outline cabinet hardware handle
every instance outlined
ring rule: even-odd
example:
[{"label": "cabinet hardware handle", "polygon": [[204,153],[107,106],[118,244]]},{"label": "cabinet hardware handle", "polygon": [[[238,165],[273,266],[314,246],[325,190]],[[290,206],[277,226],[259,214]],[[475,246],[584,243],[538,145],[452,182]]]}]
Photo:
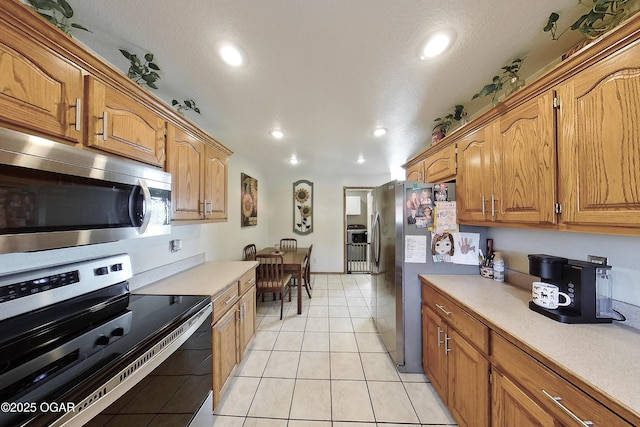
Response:
[{"label": "cabinet hardware handle", "polygon": [[253,285],[254,284],[256,280],[255,278],[251,278],[247,283],[251,285]]},{"label": "cabinet hardware handle", "polygon": [[98,120],[102,120],[103,122],[103,129],[102,133],[97,134],[102,136],[103,141],[107,141],[108,137],[108,115],[107,111],[104,111],[102,117],[98,117]]},{"label": "cabinet hardware handle", "polygon": [[590,421],[584,421],[567,408],[560,402],[563,399],[560,397],[555,397],[543,389],[542,391],[544,395],[548,397],[554,403],[580,425],[584,427],[594,426],[594,423]]},{"label": "cabinet hardware handle", "polygon": [[445,316],[450,316],[451,314],[451,312],[446,310],[443,305],[435,304],[438,309],[439,309],[447,315]]},{"label": "cabinet hardware handle", "polygon": [[443,332],[441,328],[439,326],[437,327],[438,331],[438,347],[440,347],[443,343],[443,341],[441,339],[441,333]]},{"label": "cabinet hardware handle", "polygon": [[495,199],[493,194],[492,193],[491,202],[491,215],[493,219],[495,216]]},{"label": "cabinet hardware handle", "polygon": [[74,105],[70,105],[70,108],[75,108],[75,123],[70,123],[74,125],[75,125],[75,130],[80,132],[81,128],[82,104],[82,100],[80,98],[76,98],[76,104]]},{"label": "cabinet hardware handle", "polygon": [[482,211],[482,215],[483,217],[486,216],[485,203],[486,202],[485,197],[483,194],[481,198]]},{"label": "cabinet hardware handle", "polygon": [[451,340],[451,336],[450,338],[447,334],[445,334],[444,351],[445,357],[451,350],[448,345],[449,340]]},{"label": "cabinet hardware handle", "polygon": [[227,305],[234,300],[236,296],[234,295],[230,296],[224,303],[226,305]]},{"label": "cabinet hardware handle", "polygon": [[[213,214],[212,200],[205,200],[205,215],[209,214]],[[209,207],[209,209],[206,208]]]}]

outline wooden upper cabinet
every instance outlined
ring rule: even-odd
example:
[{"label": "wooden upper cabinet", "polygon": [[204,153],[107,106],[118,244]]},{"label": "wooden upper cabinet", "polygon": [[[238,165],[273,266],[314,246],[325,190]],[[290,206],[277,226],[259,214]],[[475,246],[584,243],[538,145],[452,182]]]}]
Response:
[{"label": "wooden upper cabinet", "polygon": [[543,224],[554,224],[556,220],[555,208],[556,196],[556,156],[555,123],[553,101],[553,93],[549,91],[500,116],[496,125],[492,127],[493,173],[492,211],[496,220],[504,222]]},{"label": "wooden upper cabinet", "polygon": [[154,112],[148,109],[133,98],[114,88],[105,84],[91,76],[86,77],[88,113],[88,122],[87,145],[96,148],[157,166],[164,166],[165,160],[165,120]]},{"label": "wooden upper cabinet", "polygon": [[450,181],[456,179],[456,144],[449,140],[447,143],[441,143],[434,147],[430,147],[427,151],[424,159],[406,168],[406,179],[423,183],[437,183]]},{"label": "wooden upper cabinet", "polygon": [[227,206],[228,161],[227,156],[210,146],[206,146],[204,171],[205,175],[204,187],[205,219],[226,220],[228,211]]},{"label": "wooden upper cabinet", "polygon": [[1,23],[0,32],[0,120],[31,130],[57,137],[76,143],[81,142],[82,132],[83,70],[77,66],[21,33],[16,32],[7,24]]},{"label": "wooden upper cabinet", "polygon": [[561,219],[567,226],[577,225],[608,226],[607,232],[624,227],[640,227],[640,40],[632,44],[589,68],[558,87],[557,91],[560,101],[560,110],[558,114],[560,174],[560,199],[563,208]]},{"label": "wooden upper cabinet", "polygon": [[226,220],[228,215],[228,198],[227,194],[228,174],[228,157],[215,148],[207,144],[195,136],[170,123],[167,126],[167,171],[172,174],[172,211],[174,220],[199,220],[203,219],[218,220]]},{"label": "wooden upper cabinet", "polygon": [[424,176],[425,182],[434,183],[446,182],[456,178],[456,144],[450,144],[432,155],[428,156],[424,161]]},{"label": "wooden upper cabinet", "polygon": [[424,160],[417,163],[406,169],[406,180],[415,181],[422,183],[426,182],[424,172]]},{"label": "wooden upper cabinet", "polygon": [[490,208],[492,192],[491,157],[490,143],[486,138],[486,128],[481,128],[457,140],[458,151],[457,156],[458,166],[456,194],[458,221],[481,222],[491,220],[491,212]]},{"label": "wooden upper cabinet", "polygon": [[204,143],[170,123],[167,127],[167,171],[172,174],[172,220],[184,220],[201,219],[204,212],[204,206],[203,197],[204,191],[202,179],[205,147]]}]

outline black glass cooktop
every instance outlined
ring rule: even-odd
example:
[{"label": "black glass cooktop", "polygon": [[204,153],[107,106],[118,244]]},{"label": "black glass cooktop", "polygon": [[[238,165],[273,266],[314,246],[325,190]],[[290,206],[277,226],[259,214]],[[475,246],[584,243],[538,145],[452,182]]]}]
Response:
[{"label": "black glass cooktop", "polygon": [[[0,401],[14,404],[15,411],[0,411],[0,426],[31,422],[35,425],[44,425],[56,414],[39,412],[42,403],[80,402],[97,387],[105,382],[193,315],[209,304],[211,298],[201,296],[135,295],[127,294],[113,299],[109,304],[87,304],[78,313],[69,302],[55,308],[62,325],[46,317],[54,315],[40,313],[44,318],[40,328],[19,328],[20,319],[13,318],[0,322],[0,336],[4,340],[0,344]],[[74,315],[64,316],[64,309]],[[27,408],[19,402],[33,404]],[[17,328],[26,332],[17,334]],[[34,319],[23,319],[28,322]]]}]

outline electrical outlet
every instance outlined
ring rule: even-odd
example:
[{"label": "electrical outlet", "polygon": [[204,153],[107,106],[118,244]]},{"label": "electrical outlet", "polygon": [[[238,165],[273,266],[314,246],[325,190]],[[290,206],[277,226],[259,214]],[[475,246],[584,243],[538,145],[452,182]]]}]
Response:
[{"label": "electrical outlet", "polygon": [[588,255],[587,257],[587,261],[593,263],[601,265],[607,265],[608,263],[608,259],[605,257],[592,255]]},{"label": "electrical outlet", "polygon": [[182,248],[182,243],[181,239],[175,239],[170,241],[170,251],[173,253],[180,251]]}]

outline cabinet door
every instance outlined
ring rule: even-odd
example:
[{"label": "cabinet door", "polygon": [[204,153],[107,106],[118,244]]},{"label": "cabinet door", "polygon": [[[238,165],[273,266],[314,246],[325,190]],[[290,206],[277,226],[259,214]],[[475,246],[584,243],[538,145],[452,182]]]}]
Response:
[{"label": "cabinet door", "polygon": [[446,400],[447,392],[447,359],[445,353],[445,342],[446,332],[444,324],[439,316],[424,305],[422,308],[422,318],[424,335],[423,342],[423,367],[432,384],[443,400]]},{"label": "cabinet door", "polygon": [[444,148],[433,155],[424,160],[424,170],[425,182],[434,183],[444,182],[456,179],[456,145],[451,143],[448,147]]},{"label": "cabinet door", "polygon": [[561,200],[563,208],[562,221],[568,225],[577,224],[618,227],[640,227],[640,221],[640,136],[640,42],[636,42],[590,67],[558,87],[557,93],[560,99],[560,110],[558,114]]},{"label": "cabinet door", "polygon": [[169,124],[167,128],[167,171],[172,174],[172,219],[177,220],[188,220],[199,219],[203,218],[204,206],[203,198],[204,190],[202,182],[205,145],[199,140],[173,125]]},{"label": "cabinet door", "polygon": [[87,76],[88,129],[87,144],[92,147],[158,166],[164,166],[165,158],[165,121],[153,112],[142,105],[129,96],[97,80],[91,76]]},{"label": "cabinet door", "polygon": [[498,125],[491,128],[495,132],[491,135],[493,154],[493,195],[492,204],[497,220],[507,222],[542,224],[554,224],[556,220],[555,210],[556,194],[556,150],[553,93],[549,91],[504,114],[498,121]]},{"label": "cabinet door", "polygon": [[82,128],[83,72],[80,68],[37,43],[26,36],[13,30],[9,25],[1,24],[0,30],[0,116],[2,121],[75,142],[82,142]]},{"label": "cabinet door", "polygon": [[449,329],[445,345],[448,350],[448,385],[447,402],[452,414],[461,426],[489,426],[490,401],[489,396],[489,362],[459,334],[454,330]]},{"label": "cabinet door", "polygon": [[254,336],[256,324],[256,290],[255,287],[246,292],[242,297],[238,303],[240,320],[240,331],[239,329],[240,337],[239,343],[240,351],[240,360],[244,357],[249,343]]},{"label": "cabinet door", "polygon": [[232,308],[222,316],[212,328],[213,341],[213,384],[214,406],[216,407],[228,385],[238,363],[237,338],[237,310]]},{"label": "cabinet door", "polygon": [[484,127],[464,137],[457,142],[458,148],[457,158],[458,162],[457,185],[456,189],[457,211],[458,221],[481,222],[491,219],[491,212],[488,208],[491,201],[491,184],[492,180],[491,171],[491,152]]},{"label": "cabinet door", "polygon": [[424,162],[422,161],[410,167],[406,171],[406,180],[416,181],[421,183],[425,183],[424,168]]},{"label": "cabinet door", "polygon": [[522,390],[513,383],[498,370],[493,370],[492,404],[491,410],[492,416],[492,425],[497,426],[540,427],[555,427],[554,419],[546,410],[541,407]]},{"label": "cabinet door", "polygon": [[227,191],[228,169],[228,161],[227,157],[218,151],[208,145],[206,151],[205,164],[204,189],[205,219],[223,220],[227,220]]}]

